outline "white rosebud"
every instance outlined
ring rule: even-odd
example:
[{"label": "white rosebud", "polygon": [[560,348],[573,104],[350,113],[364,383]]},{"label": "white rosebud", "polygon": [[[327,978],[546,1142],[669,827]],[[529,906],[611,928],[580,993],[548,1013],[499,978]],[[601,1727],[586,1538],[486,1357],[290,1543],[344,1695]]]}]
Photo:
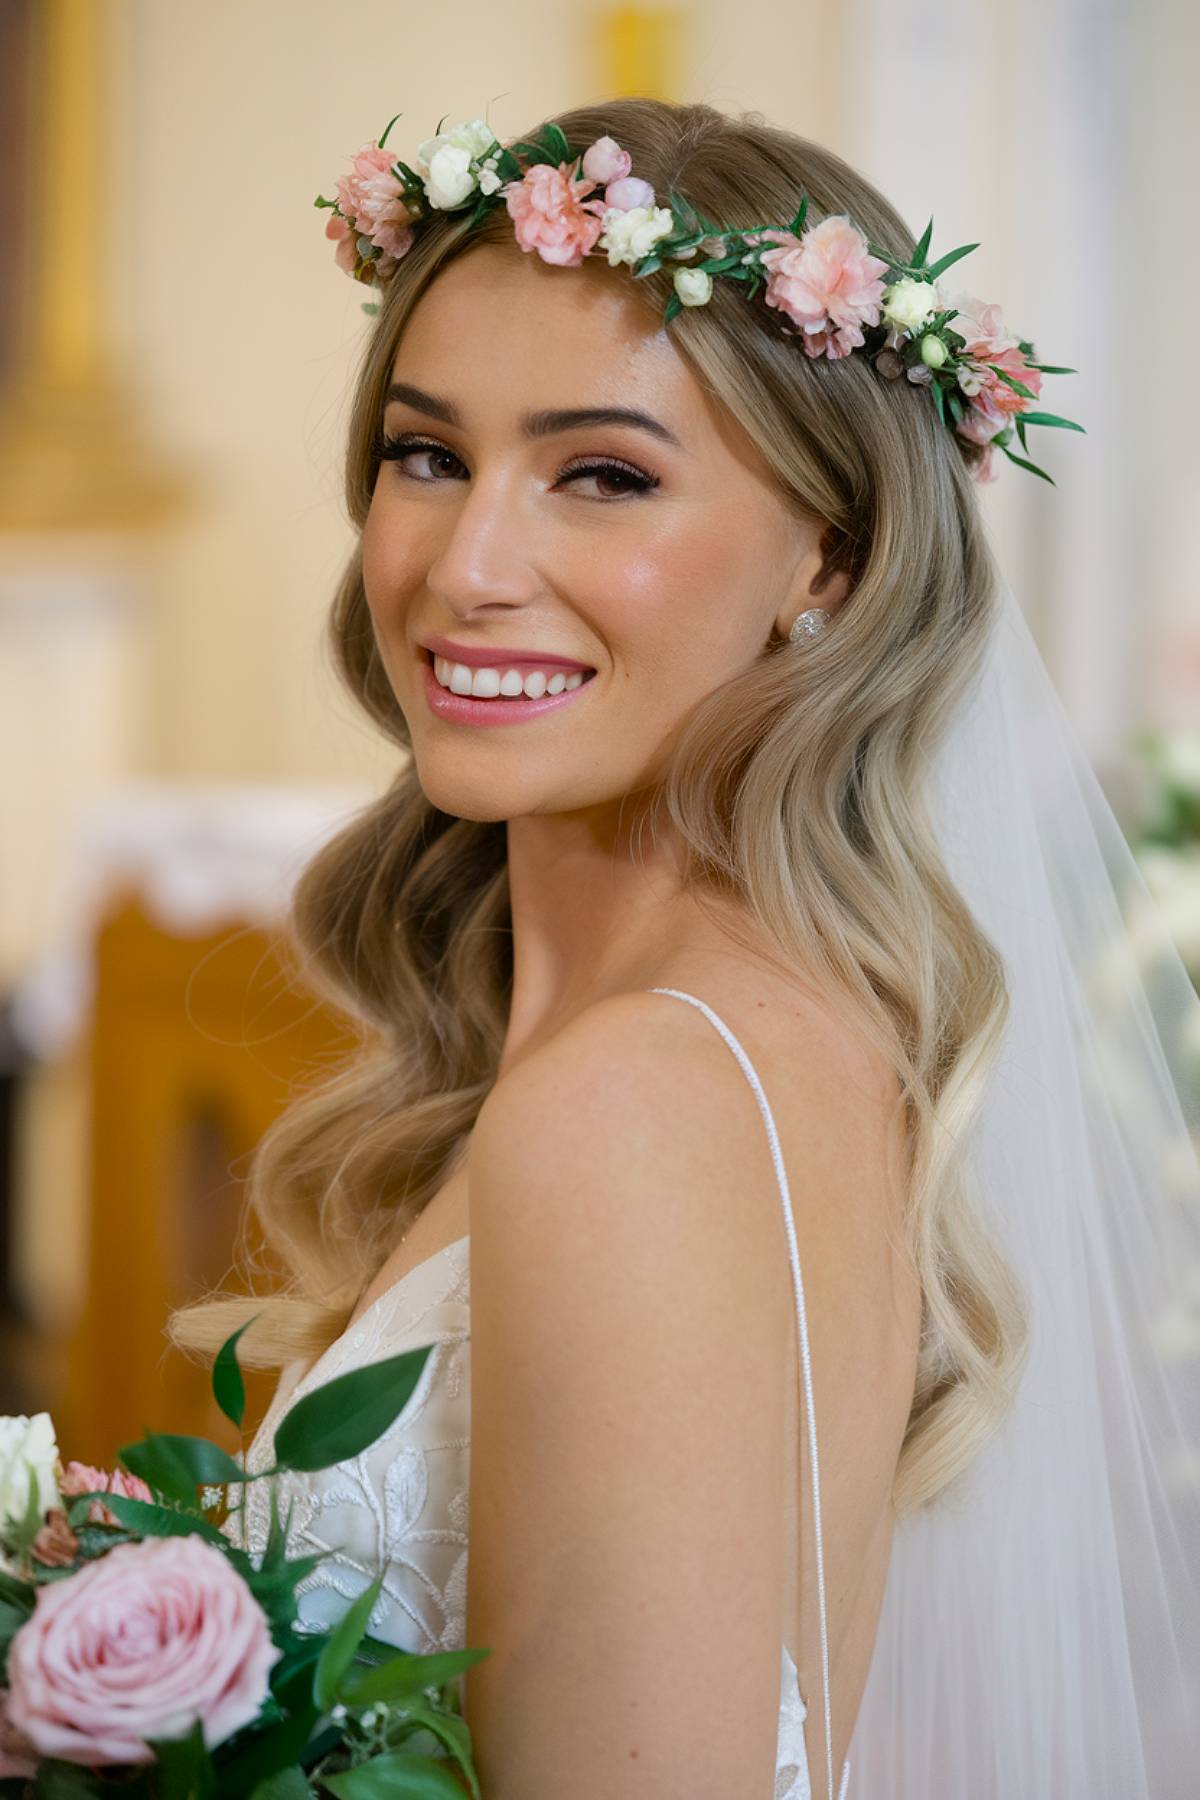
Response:
[{"label": "white rosebud", "polygon": [[425,193],[432,207],[444,210],[453,209],[467,200],[476,187],[476,177],[471,168],[471,155],[466,147],[444,142],[434,152],[430,160],[428,174],[424,182]]},{"label": "white rosebud", "polygon": [[478,182],[480,190],[484,195],[492,195],[502,184],[502,180],[493,168],[485,165],[479,172]]},{"label": "white rosebud", "polygon": [[970,397],[977,395],[985,384],[985,373],[969,363],[962,363],[958,366],[957,375],[958,384],[963,393]]},{"label": "white rosebud", "polygon": [[449,145],[466,151],[469,160],[478,160],[488,154],[496,144],[495,134],[485,122],[478,118],[455,126],[421,143],[417,151],[417,165],[424,172],[429,170],[436,154],[444,146]]},{"label": "white rosebud", "polygon": [[946,346],[937,335],[930,333],[920,339],[920,351],[922,359],[926,366],[932,369],[939,369],[945,364],[948,354]]},{"label": "white rosebud", "polygon": [[604,228],[599,239],[599,246],[607,252],[610,267],[624,262],[632,265],[651,253],[655,245],[670,234],[673,228],[673,217],[669,208],[640,206],[624,210],[609,207],[603,215]]},{"label": "white rosebud", "polygon": [[683,306],[695,306],[707,303],[711,297],[713,286],[712,276],[706,271],[681,269],[674,274],[674,285],[675,291]]},{"label": "white rosebud", "polygon": [[19,1525],[24,1519],[29,1506],[31,1490],[36,1490],[39,1516],[60,1503],[57,1476],[59,1460],[53,1423],[48,1411],[32,1415],[0,1416],[0,1532],[7,1525]]},{"label": "white rosebud", "polygon": [[931,318],[936,310],[936,291],[933,284],[908,277],[904,277],[885,289],[883,299],[883,317],[902,330],[915,332]]}]

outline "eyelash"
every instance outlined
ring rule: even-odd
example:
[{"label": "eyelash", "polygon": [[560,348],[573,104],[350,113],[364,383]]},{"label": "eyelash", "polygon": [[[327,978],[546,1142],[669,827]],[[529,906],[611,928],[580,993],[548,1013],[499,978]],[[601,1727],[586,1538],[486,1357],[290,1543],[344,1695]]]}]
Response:
[{"label": "eyelash", "polygon": [[[603,475],[615,473],[633,483],[633,493],[636,498],[649,493],[659,486],[660,478],[622,461],[614,459],[601,459],[570,466],[560,474],[559,479],[578,479],[586,475]],[[460,460],[445,445],[410,434],[388,437],[381,434],[376,438],[375,455],[379,461],[390,460],[399,463],[408,455],[421,451],[440,452]],[[436,485],[436,478],[413,477],[402,471],[409,479]]]}]

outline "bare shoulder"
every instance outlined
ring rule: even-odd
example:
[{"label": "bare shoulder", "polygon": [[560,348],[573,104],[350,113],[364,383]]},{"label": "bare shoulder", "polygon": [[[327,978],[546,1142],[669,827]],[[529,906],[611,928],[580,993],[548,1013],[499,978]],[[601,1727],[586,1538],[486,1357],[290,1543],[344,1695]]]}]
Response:
[{"label": "bare shoulder", "polygon": [[[795,1382],[790,1274],[771,1152],[756,1097],[725,1041],[695,1007],[664,995],[639,991],[599,1002],[498,1081],[478,1116],[470,1150],[472,1368],[471,1551],[466,1642],[493,1650],[468,1676],[464,1701],[484,1792],[541,1800],[569,1791],[578,1800],[640,1800],[680,1791],[704,1800],[747,1800],[769,1790],[775,1767],[786,1567],[782,1525],[785,1433]],[[827,1133],[828,1094],[840,1084],[824,1073],[820,1082],[798,1084],[781,1109],[796,1212],[832,1227],[822,1154],[801,1153]],[[735,1033],[777,1078],[797,1065],[777,1022],[754,1031],[743,997]]]},{"label": "bare shoulder", "polygon": [[[732,1250],[752,1280],[762,1272],[755,1255],[774,1263],[779,1253],[779,1213],[762,1178],[771,1179],[769,1150],[754,1097],[728,1048],[710,1024],[681,1003],[649,992],[632,992],[597,1002],[495,1084],[478,1116],[471,1145],[472,1236],[496,1226],[522,1240],[527,1233],[542,1244],[542,1265],[562,1279],[575,1259],[594,1273],[608,1260],[615,1270],[636,1261],[651,1279],[667,1269],[721,1267]],[[755,1208],[745,1202],[756,1184],[763,1203]]]}]

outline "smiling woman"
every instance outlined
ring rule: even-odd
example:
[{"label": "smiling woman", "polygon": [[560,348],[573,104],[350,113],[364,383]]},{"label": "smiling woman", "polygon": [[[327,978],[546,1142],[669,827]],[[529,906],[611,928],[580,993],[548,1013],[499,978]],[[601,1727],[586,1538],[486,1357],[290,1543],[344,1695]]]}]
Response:
[{"label": "smiling woman", "polygon": [[[358,540],[331,614],[330,642],[349,690],[403,755],[387,792],[311,862],[295,892],[294,927],[312,982],[365,1024],[360,1054],[284,1114],[258,1148],[248,1198],[290,1278],[282,1294],[212,1298],[174,1315],[176,1341],[211,1351],[252,1313],[243,1359],[286,1368],[248,1466],[265,1467],[270,1430],[305,1381],[425,1342],[438,1346],[412,1403],[367,1458],[293,1483],[293,1536],[324,1558],[305,1586],[306,1617],[325,1623],[381,1573],[371,1631],[412,1651],[490,1646],[464,1687],[484,1800],[846,1799],[853,1740],[872,1800],[1173,1792],[1129,1775],[1191,1766],[1133,1703],[1120,1573],[1155,1541],[1153,1594],[1181,1597],[1178,1638],[1200,1621],[1173,1527],[1138,1511],[1139,1479],[1111,1540],[1083,1533],[1089,1502],[1147,1454],[1131,1366],[1162,1368],[1097,1323],[1133,1265],[1103,1241],[1107,1174],[1123,1252],[1169,1241],[1141,1211],[1162,1136],[1123,1137],[1082,1079],[1068,1033],[1089,1012],[1087,907],[1046,855],[1095,870],[1096,833],[1030,825],[1030,756],[1067,819],[1080,786],[1030,662],[1022,717],[1008,689],[1013,634],[974,492],[984,443],[948,429],[919,372],[847,353],[872,270],[842,228],[850,216],[901,266],[925,252],[880,193],[829,150],[749,116],[626,98],[563,114],[545,130],[597,153],[610,181],[683,197],[708,219],[792,219],[799,195],[841,250],[805,355],[777,311],[727,282],[663,320],[677,277],[529,254],[577,200],[570,161],[538,164],[513,206],[457,217],[449,195],[496,169],[481,120],[422,146],[436,208],[418,232],[380,213],[376,237],[398,244],[353,402],[346,493]],[[1024,1405],[1032,1304],[1053,1306],[1058,1336]],[[372,206],[395,203],[408,167],[371,148]],[[1102,1632],[1079,1597],[1097,1568],[1112,1578]],[[1173,1631],[1161,1601],[1150,1636],[1169,1670]],[[352,273],[372,239],[335,231]],[[268,1519],[248,1504],[245,1541],[261,1549]],[[1163,1081],[1141,1019],[1128,1040]],[[1014,1025],[1021,1054],[994,1076]]]}]

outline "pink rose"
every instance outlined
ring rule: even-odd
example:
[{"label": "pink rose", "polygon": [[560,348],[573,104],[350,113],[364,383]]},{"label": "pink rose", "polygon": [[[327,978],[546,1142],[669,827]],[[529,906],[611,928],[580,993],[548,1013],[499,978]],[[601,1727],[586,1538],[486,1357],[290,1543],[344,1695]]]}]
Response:
[{"label": "pink rose", "polygon": [[[98,1490],[153,1503],[153,1493],[144,1480],[119,1469],[109,1472],[73,1460],[66,1465],[60,1484],[60,1494],[64,1497],[73,1497],[91,1491]],[[101,1500],[94,1500],[88,1510],[87,1522],[116,1526],[119,1522],[114,1513]]]},{"label": "pink rose", "polygon": [[762,253],[761,263],[767,271],[766,304],[781,309],[802,330],[804,352],[811,358],[840,359],[864,343],[863,325],[878,325],[883,293],[882,276],[890,265],[869,253],[866,239],[845,215],[833,215],[798,236],[775,228],[746,236],[748,245],[769,239],[779,247]]},{"label": "pink rose", "polygon": [[7,1690],[0,1688],[0,1779],[29,1779],[37,1774],[37,1766],[33,1748],[9,1721],[7,1707]]},{"label": "pink rose", "polygon": [[338,208],[358,234],[366,236],[388,255],[398,259],[406,253],[415,238],[411,227],[413,215],[403,199],[402,183],[392,170],[395,157],[392,151],[370,144],[358,152],[352,160],[351,174],[337,179]]},{"label": "pink rose", "polygon": [[655,191],[652,185],[638,178],[626,177],[612,182],[607,186],[604,197],[605,205],[609,208],[625,211],[641,206],[654,207],[656,203]]},{"label": "pink rose", "polygon": [[598,138],[584,153],[581,170],[588,180],[603,185],[614,182],[628,175],[631,167],[631,154],[622,149],[610,135]]},{"label": "pink rose", "polygon": [[593,181],[578,182],[572,178],[573,164],[552,165],[541,163],[530,165],[521,179],[507,184],[502,189],[509,214],[513,218],[517,242],[524,252],[537,251],[543,261],[560,266],[579,266],[602,232],[604,204],[601,200],[586,199],[596,185]]},{"label": "pink rose", "polygon": [[269,1672],[281,1653],[272,1641],[267,1619],[247,1586],[217,1547],[194,1535],[122,1544],[73,1575],[38,1588],[34,1612],[12,1638],[8,1660],[8,1719],[40,1754],[90,1766],[153,1762],[146,1739],[185,1737],[198,1717],[207,1747],[213,1748],[256,1717],[268,1692]]}]

